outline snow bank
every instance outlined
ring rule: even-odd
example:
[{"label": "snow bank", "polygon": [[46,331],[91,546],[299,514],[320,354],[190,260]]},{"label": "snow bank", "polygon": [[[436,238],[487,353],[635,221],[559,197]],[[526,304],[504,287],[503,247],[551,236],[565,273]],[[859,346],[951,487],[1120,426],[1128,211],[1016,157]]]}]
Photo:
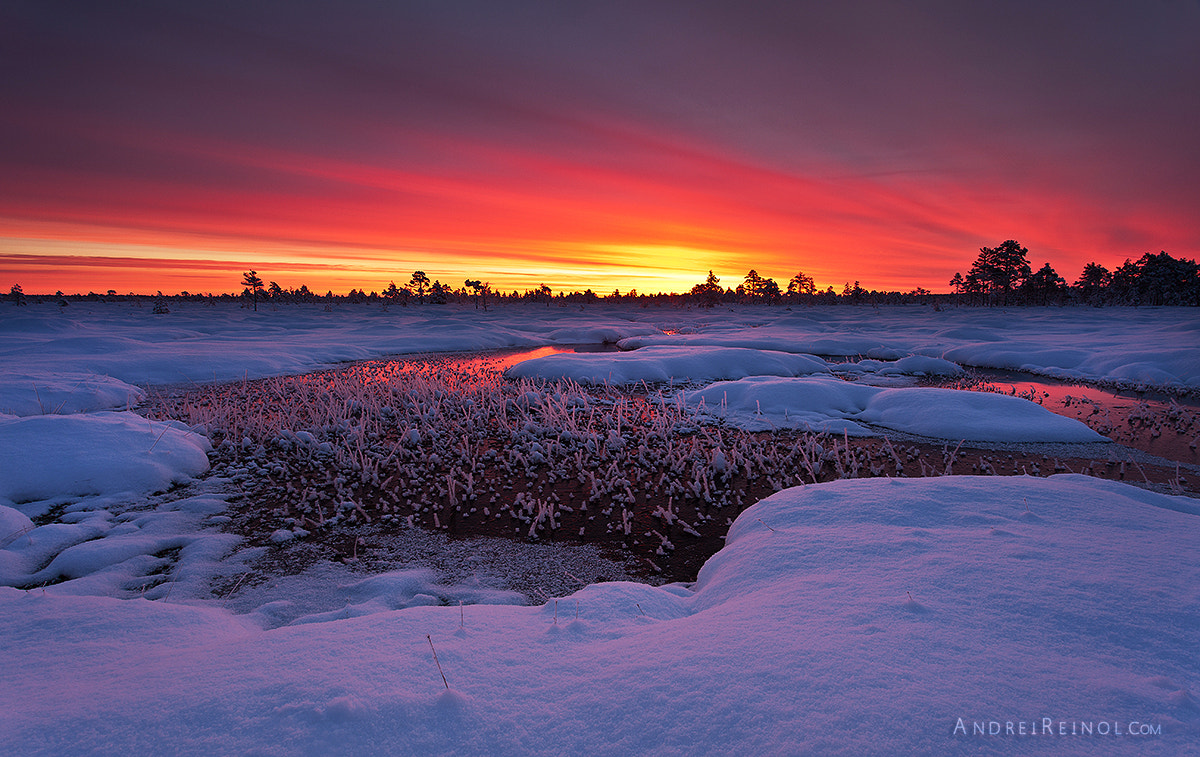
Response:
[{"label": "snow bank", "polygon": [[[1193,501],[1079,476],[1045,478],[959,478],[844,481],[786,490],[757,504],[739,516],[722,551],[706,563],[694,588],[599,583],[544,606],[418,606],[314,623],[263,629],[258,615],[235,616],[215,606],[64,595],[54,586],[26,591],[0,588],[0,631],[6,683],[0,690],[0,729],[13,753],[219,753],[424,754],[835,753],[865,755],[973,753],[1178,755],[1200,740],[1195,629],[1200,628],[1200,511]],[[1054,724],[1053,735],[976,735],[973,723],[1009,722],[1042,728],[1044,717]],[[362,598],[409,592],[398,577],[362,587]],[[1152,725],[1154,734],[1128,736],[1131,721]]]},{"label": "snow bank", "polygon": [[150,421],[133,413],[101,411],[77,415],[42,415],[0,420],[0,497],[15,501],[36,500],[65,495],[106,494],[125,491],[147,493],[167,488],[171,483],[201,474],[208,469],[207,452],[210,448],[207,438],[191,431],[181,424]]},{"label": "snow bank", "polygon": [[993,442],[1099,442],[1108,440],[1081,422],[1055,414],[1034,403],[1013,396],[932,388],[910,388],[890,389],[820,377],[785,378],[755,377],[718,383],[685,394],[688,403],[703,406],[704,415],[751,431],[785,428],[863,436],[876,435],[883,429],[942,439]]},{"label": "snow bank", "polygon": [[1060,442],[1069,443],[1102,442],[1109,440],[1078,420],[1057,415],[1039,405],[1021,398],[981,392],[969,392],[931,388],[910,388],[906,389],[883,389],[870,398],[865,408],[855,418],[871,425],[941,439],[996,442]]},{"label": "snow bank", "polygon": [[142,389],[111,377],[79,372],[61,373],[43,373],[6,369],[0,371],[0,413],[19,416],[78,413],[101,409],[128,408],[141,402],[146,395]]},{"label": "snow bank", "polygon": [[958,376],[964,373],[963,369],[957,364],[943,359],[919,355],[912,355],[880,367],[878,373],[885,375],[945,376]]},{"label": "snow bank", "polygon": [[610,384],[663,383],[675,381],[702,382],[758,375],[793,376],[827,372],[829,366],[820,358],[783,352],[734,348],[651,347],[629,352],[607,353],[560,353],[527,360],[507,369],[506,375],[511,378],[570,379],[582,384]]}]

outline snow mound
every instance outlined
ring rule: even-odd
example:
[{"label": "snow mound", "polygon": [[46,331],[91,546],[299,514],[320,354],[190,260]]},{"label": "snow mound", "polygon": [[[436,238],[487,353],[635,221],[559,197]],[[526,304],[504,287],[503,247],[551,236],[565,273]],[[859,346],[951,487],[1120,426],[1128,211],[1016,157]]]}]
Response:
[{"label": "snow mound", "polygon": [[884,375],[952,376],[962,375],[964,371],[958,364],[943,359],[919,355],[912,355],[882,366],[877,372]]},{"label": "snow mound", "polygon": [[[0,527],[27,525],[0,539],[0,585],[27,587],[51,585],[53,592],[63,595],[162,598],[173,593],[177,598],[208,594],[210,578],[229,570],[218,563],[240,540],[239,536],[203,529],[207,519],[226,508],[224,500],[204,496],[166,502],[150,509],[142,505],[130,509],[128,493],[116,495],[85,497],[63,505],[58,521],[37,526],[12,508],[0,507]],[[34,512],[47,503],[32,503],[24,506]]]},{"label": "snow mound", "polygon": [[734,381],[717,382],[699,390],[687,392],[685,398],[689,404],[701,406],[704,415],[750,431],[777,429],[793,429],[858,436],[872,436],[875,432],[850,419],[865,408],[871,397],[880,390],[875,387],[828,378],[797,378],[751,377]]},{"label": "snow mound", "polygon": [[0,420],[0,493],[0,497],[18,502],[70,495],[107,494],[126,491],[147,493],[167,488],[170,484],[201,474],[208,469],[209,440],[177,422],[166,423],[149,420],[130,412],[99,412],[74,415],[44,415]]},{"label": "snow mound", "polygon": [[690,404],[702,404],[706,416],[749,430],[785,428],[863,436],[879,434],[872,427],[942,439],[993,442],[1051,442],[1074,443],[1107,441],[1104,437],[1078,421],[1055,414],[1038,405],[1014,396],[931,388],[884,388],[820,377],[779,378],[771,377],[751,377],[736,381],[718,382],[684,395]]},{"label": "snow mound", "polygon": [[8,506],[0,505],[0,548],[4,548],[20,536],[27,533],[33,529],[33,523],[26,515]]},{"label": "snow mound", "polygon": [[81,372],[50,373],[4,370],[0,372],[0,413],[19,416],[50,414],[70,414],[102,409],[127,408],[138,403],[146,397],[142,389],[111,377]]},{"label": "snow mound", "polygon": [[992,442],[1049,442],[1072,443],[1102,442],[1110,441],[1080,421],[1057,415],[1037,404],[1021,398],[983,392],[971,392],[931,388],[907,388],[903,389],[884,389],[872,396],[864,410],[854,418],[872,425],[918,435],[943,439]]},{"label": "snow mound", "polygon": [[662,383],[674,381],[710,381],[760,375],[793,376],[828,372],[828,364],[815,356],[774,351],[733,348],[648,347],[630,352],[608,353],[561,353],[528,360],[511,367],[505,373],[511,378],[539,378],[551,380],[570,379],[582,384],[608,384]]}]

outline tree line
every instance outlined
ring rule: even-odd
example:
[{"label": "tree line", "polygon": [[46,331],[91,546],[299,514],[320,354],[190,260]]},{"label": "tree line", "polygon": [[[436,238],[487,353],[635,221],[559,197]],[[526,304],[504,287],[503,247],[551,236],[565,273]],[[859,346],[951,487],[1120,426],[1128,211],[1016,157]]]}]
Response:
[{"label": "tree line", "polygon": [[[1071,285],[1047,263],[1033,272],[1027,249],[1015,240],[1008,240],[995,247],[983,247],[966,273],[956,273],[949,283],[953,293],[935,294],[921,287],[906,292],[867,290],[858,281],[845,283],[840,292],[831,286],[818,290],[811,275],[799,271],[783,286],[751,269],[735,287],[723,286],[711,269],[704,281],[683,293],[640,294],[635,290],[601,295],[590,290],[555,293],[547,284],[522,291],[498,291],[485,281],[468,279],[459,287],[444,284],[418,269],[402,287],[393,281],[381,292],[351,289],[347,295],[317,294],[304,285],[288,290],[274,281],[265,282],[254,269],[244,273],[240,294],[205,295],[182,292],[171,299],[214,302],[236,300],[255,310],[260,303],[359,303],[378,303],[382,308],[459,303],[486,310],[492,305],[513,302],[533,302],[547,305],[585,304],[604,300],[684,307],[732,304],[801,305],[869,304],[874,305],[910,304],[1000,306],[1023,305],[1173,305],[1200,306],[1200,266],[1193,260],[1177,259],[1165,252],[1146,254],[1111,271],[1094,261],[1086,264],[1077,280]],[[120,295],[111,289],[105,294],[65,295],[60,291],[53,296],[63,306],[70,300],[110,301],[139,300],[138,294]],[[30,297],[14,284],[8,298],[16,304],[25,304]],[[159,291],[157,301],[164,304],[167,298]]]},{"label": "tree line", "polygon": [[993,248],[983,247],[966,275],[957,272],[949,282],[959,302],[976,305],[1060,305],[1071,303],[1093,305],[1200,306],[1200,267],[1195,260],[1176,259],[1164,251],[1156,254],[1146,253],[1136,261],[1128,260],[1111,272],[1102,264],[1087,262],[1076,282],[1070,284],[1047,263],[1034,272],[1028,260],[1028,250],[1015,240],[1008,240]]},{"label": "tree line", "polygon": [[[266,284],[254,269],[243,274],[241,298],[249,300],[255,310],[259,301],[280,303],[305,302],[326,302],[347,301],[352,303],[379,302],[385,307],[392,305],[470,303],[485,311],[494,299],[521,299],[548,303],[552,297],[552,289],[544,284],[523,293],[514,291],[510,294],[493,290],[489,282],[467,279],[457,288],[432,279],[423,271],[415,270],[406,285],[398,287],[393,279],[382,292],[372,291],[368,294],[365,290],[353,288],[344,296],[335,295],[331,290],[322,296],[311,291],[304,285],[296,289],[283,289],[274,280]],[[575,293],[582,297],[595,297],[589,289],[587,293]]]}]

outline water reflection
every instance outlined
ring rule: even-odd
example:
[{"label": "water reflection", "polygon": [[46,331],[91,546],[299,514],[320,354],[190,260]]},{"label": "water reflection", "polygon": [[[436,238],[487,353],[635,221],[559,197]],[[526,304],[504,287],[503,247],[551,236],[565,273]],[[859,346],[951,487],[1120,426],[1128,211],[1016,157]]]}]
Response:
[{"label": "water reflection", "polygon": [[513,348],[473,352],[416,353],[354,363],[344,370],[353,372],[360,381],[370,383],[394,381],[399,376],[421,371],[431,364],[452,367],[458,374],[466,376],[479,376],[486,373],[501,373],[508,368],[521,362],[554,354],[615,352],[620,351],[615,344],[603,343],[550,345],[533,348]]},{"label": "water reflection", "polygon": [[1021,397],[1034,402],[1059,415],[1079,420],[1113,440],[1172,461],[1193,464],[1200,463],[1200,402],[1193,397],[1180,397],[1158,392],[1103,388],[1016,372],[987,369],[972,369],[973,378],[968,381],[957,380],[935,384],[952,388],[990,391]]}]

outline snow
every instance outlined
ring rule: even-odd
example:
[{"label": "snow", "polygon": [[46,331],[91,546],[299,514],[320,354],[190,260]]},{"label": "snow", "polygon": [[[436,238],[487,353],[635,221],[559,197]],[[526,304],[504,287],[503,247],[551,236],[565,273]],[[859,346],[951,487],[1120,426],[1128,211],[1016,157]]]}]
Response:
[{"label": "snow", "polygon": [[[539,607],[505,605],[425,606],[403,599],[362,607],[382,595],[418,597],[421,576],[381,576],[347,588],[347,610],[301,624],[273,627],[260,613],[236,616],[218,605],[65,595],[55,589],[0,590],[0,627],[8,683],[0,695],[0,724],[15,752],[334,753],[496,754],[710,752],[892,754],[972,751],[1178,754],[1200,736],[1194,651],[1200,622],[1200,545],[1196,502],[1068,474],[1047,479],[962,477],[845,481],[784,491],[743,512],[731,529],[726,547],[705,565],[694,588],[623,583],[596,584]],[[1075,722],[1161,725],[1160,737],[1001,737],[971,736],[972,722],[1042,722]],[[431,643],[450,686],[446,690],[432,658]],[[964,718],[968,734],[954,734],[957,718]]]},{"label": "snow", "polygon": [[126,408],[139,404],[145,397],[145,392],[140,388],[111,377],[80,372],[62,373],[37,373],[6,368],[0,371],[0,415],[28,416],[33,415],[88,412],[92,410]]},{"label": "snow", "polygon": [[1103,442],[1107,439],[1077,420],[1059,416],[1028,400],[1006,395],[920,387],[889,389],[826,378],[781,378],[754,377],[733,381],[717,382],[686,394],[688,403],[702,405],[708,417],[749,430],[794,429],[872,437],[890,431],[954,441],[1076,443]]},{"label": "snow", "polygon": [[97,411],[92,413],[68,415],[42,415],[19,418],[0,419],[0,448],[5,451],[0,460],[0,497],[15,501],[36,500],[65,495],[105,494],[123,491],[152,492],[200,474],[208,469],[208,439],[178,423],[150,421],[132,412]]},{"label": "snow", "polygon": [[627,385],[641,382],[658,383],[680,380],[692,382],[739,378],[760,375],[791,376],[828,372],[829,367],[821,358],[776,351],[730,348],[648,347],[631,352],[591,354],[559,353],[524,361],[508,369],[505,374],[512,378],[541,378],[551,380],[569,379],[581,384],[602,384]]},{"label": "snow", "polygon": [[954,309],[939,311],[915,307],[841,308],[759,309],[730,314],[718,311],[684,333],[629,337],[619,344],[625,348],[659,345],[720,346],[779,350],[828,356],[860,356],[889,360],[918,355],[940,358],[967,366],[1024,371],[1058,378],[1177,387],[1200,388],[1200,320],[1190,308],[1090,308]]},{"label": "snow", "polygon": [[[969,308],[938,311],[919,306],[782,308],[766,307],[695,309],[601,305],[586,307],[502,306],[485,312],[458,306],[393,307],[388,313],[373,305],[338,305],[329,313],[320,305],[262,306],[258,313],[228,305],[181,304],[164,316],[123,303],[78,303],[64,309],[50,303],[7,309],[0,327],[0,361],[19,368],[27,391],[28,377],[58,373],[106,376],[139,385],[229,380],[301,372],[335,362],[407,353],[463,351],[605,341],[631,348],[651,345],[729,347],[830,356],[858,356],[893,361],[916,355],[939,358],[961,365],[1026,371],[1051,376],[1115,382],[1145,382],[1165,386],[1200,388],[1200,323],[1191,308]],[[0,372],[0,401],[14,382]]]},{"label": "snow", "polygon": [[[596,308],[346,308],[295,306],[258,312],[187,304],[164,316],[120,304],[7,309],[0,333],[0,621],[0,734],[13,754],[353,754],[906,753],[1183,754],[1200,738],[1200,506],[1194,501],[1082,476],[846,480],[785,490],[742,512],[694,585],[600,582],[537,606],[485,580],[409,566],[370,576],[328,563],[263,584],[245,578],[262,552],[221,531],[230,489],[206,473],[208,439],[182,424],[149,421],[130,411],[148,386],[272,375],[387,354],[618,341],[631,352],[550,355],[514,366],[511,375],[619,383],[687,383],[686,400],[716,419],[749,427],[808,427],[852,434],[901,432],[948,439],[1081,442],[1098,438],[1083,426],[1019,398],[912,386],[913,375],[955,376],[963,365],[1018,368],[1044,375],[1200,388],[1200,323],[1185,309],[930,310],[925,308],[736,309]],[[974,734],[1008,722],[1037,736]],[[1134,720],[1159,732],[1128,735]]]},{"label": "snow", "polygon": [[9,310],[0,329],[0,359],[21,369],[15,378],[0,372],[0,412],[5,412],[6,387],[16,384],[27,390],[28,377],[59,373],[81,373],[105,376],[136,384],[170,384],[241,379],[308,371],[334,362],[366,359],[392,354],[465,351],[605,341],[658,332],[653,326],[632,320],[626,313],[582,313],[573,309],[530,307],[513,312],[477,310],[455,306],[398,307],[384,313],[378,306],[339,306],[327,313],[321,305],[292,305],[273,310],[265,305],[257,312],[226,305],[182,304],[163,316],[131,305],[79,303],[60,313],[57,306],[41,305]]}]

